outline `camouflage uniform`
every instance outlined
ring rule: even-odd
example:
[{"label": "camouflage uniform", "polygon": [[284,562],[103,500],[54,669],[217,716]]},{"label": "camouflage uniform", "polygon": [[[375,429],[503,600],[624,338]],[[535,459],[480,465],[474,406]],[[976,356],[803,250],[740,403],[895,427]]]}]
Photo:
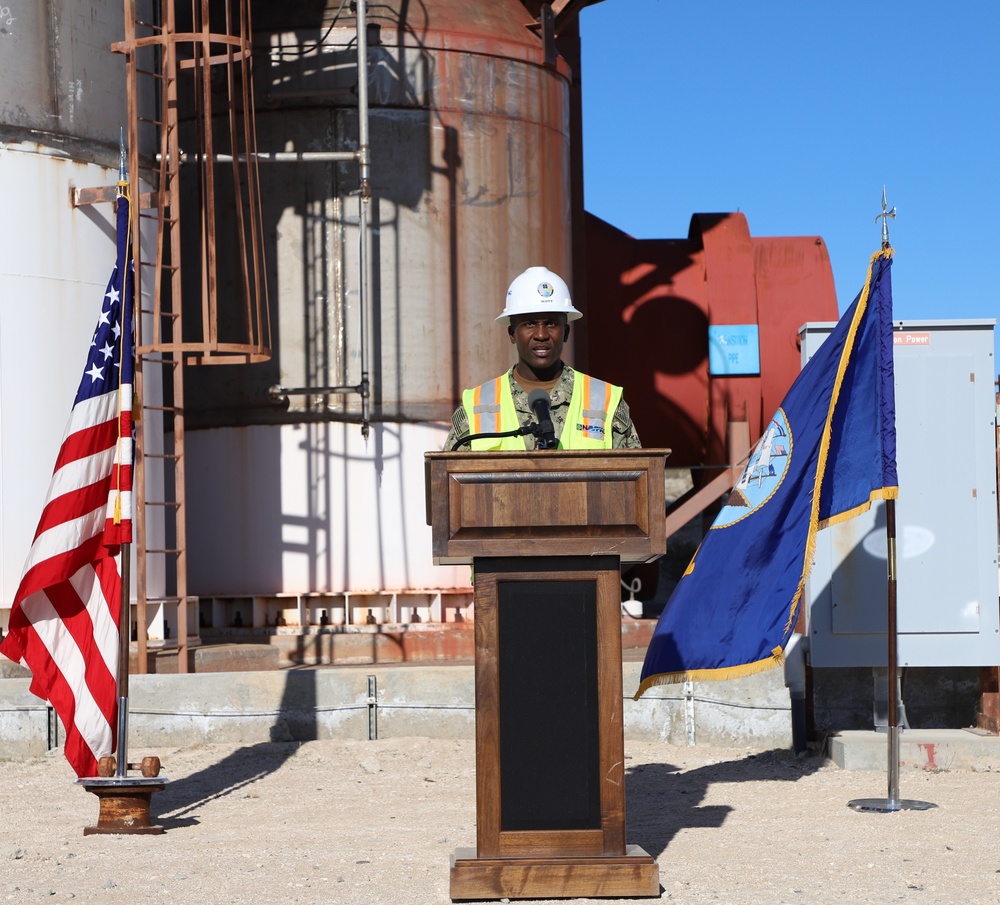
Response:
[{"label": "camouflage uniform", "polygon": [[[565,364],[562,372],[550,394],[552,422],[557,440],[561,436],[572,393],[574,381],[574,370]],[[613,448],[641,448],[641,444],[631,419],[628,406],[623,397],[615,411],[612,428]],[[535,417],[528,404],[528,394],[513,377],[514,367],[508,372],[514,405],[523,427],[535,421]],[[464,407],[460,405],[452,415],[452,427],[443,449],[450,452],[456,441],[469,435],[468,419]],[[528,449],[535,449],[535,437],[528,433],[523,438]],[[459,450],[468,450],[467,445]]]}]

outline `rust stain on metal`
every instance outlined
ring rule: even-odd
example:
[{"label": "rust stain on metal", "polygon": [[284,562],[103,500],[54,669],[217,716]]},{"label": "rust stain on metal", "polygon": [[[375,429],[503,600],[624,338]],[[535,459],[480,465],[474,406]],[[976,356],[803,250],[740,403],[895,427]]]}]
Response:
[{"label": "rust stain on metal", "polygon": [[153,792],[163,790],[165,783],[108,784],[87,783],[83,781],[84,789],[98,796],[100,803],[98,824],[84,828],[84,835],[103,834],[132,834],[157,835],[163,833],[163,827],[152,823],[150,816],[150,805]]}]

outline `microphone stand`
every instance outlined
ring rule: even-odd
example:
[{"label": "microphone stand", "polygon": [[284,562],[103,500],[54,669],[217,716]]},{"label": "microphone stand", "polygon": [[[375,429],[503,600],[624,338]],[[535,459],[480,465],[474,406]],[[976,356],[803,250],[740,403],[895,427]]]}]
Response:
[{"label": "microphone stand", "polygon": [[[537,423],[532,423],[513,430],[502,432],[486,432],[468,435],[456,441],[450,451],[457,451],[459,447],[476,439],[497,438],[520,436],[531,434],[541,443],[548,443],[543,437],[543,426]],[[546,445],[537,445],[535,449],[557,448],[557,442],[550,447]]]}]

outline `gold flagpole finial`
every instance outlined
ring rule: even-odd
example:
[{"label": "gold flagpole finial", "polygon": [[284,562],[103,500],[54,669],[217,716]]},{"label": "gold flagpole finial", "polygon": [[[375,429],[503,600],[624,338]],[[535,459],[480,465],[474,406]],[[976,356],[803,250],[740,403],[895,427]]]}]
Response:
[{"label": "gold flagpole finial", "polygon": [[888,228],[888,218],[896,219],[896,207],[894,206],[889,210],[887,203],[886,188],[884,184],[882,196],[882,213],[876,216],[875,220],[876,224],[881,218],[882,222],[882,233],[881,240],[883,250],[890,247]]}]

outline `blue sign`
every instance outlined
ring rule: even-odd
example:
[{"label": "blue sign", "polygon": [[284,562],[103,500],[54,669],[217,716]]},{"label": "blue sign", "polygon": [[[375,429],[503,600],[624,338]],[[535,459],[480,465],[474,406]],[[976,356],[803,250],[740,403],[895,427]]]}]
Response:
[{"label": "blue sign", "polygon": [[760,374],[760,364],[758,324],[742,325],[709,326],[709,371],[712,376],[755,375]]}]

